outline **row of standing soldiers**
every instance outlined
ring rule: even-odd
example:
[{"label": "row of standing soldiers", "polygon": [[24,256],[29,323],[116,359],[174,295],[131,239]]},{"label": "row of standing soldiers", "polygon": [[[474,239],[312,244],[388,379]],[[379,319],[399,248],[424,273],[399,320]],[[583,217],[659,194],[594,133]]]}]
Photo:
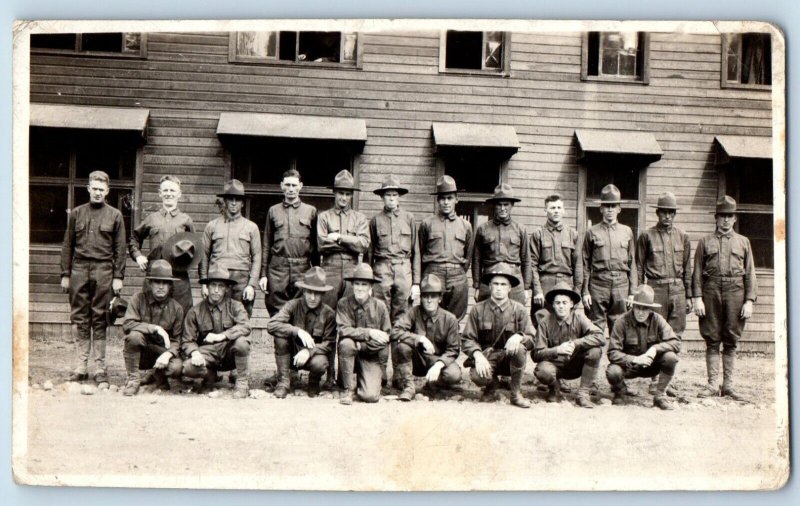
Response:
[{"label": "row of standing soldiers", "polygon": [[[545,200],[547,223],[530,235],[510,216],[517,201],[509,184],[500,184],[488,202],[494,205],[494,216],[475,231],[470,223],[457,215],[458,189],[452,176],[441,177],[435,190],[439,211],[418,223],[410,213],[400,208],[400,197],[408,192],[392,175],[375,191],[383,200],[384,208],[370,220],[352,208],[353,192],[359,191],[349,171],[337,173],[333,187],[335,207],[320,213],[300,200],[301,182],[298,171],[289,170],[282,179],[283,201],[269,209],[262,239],[257,225],[241,215],[246,195],[242,183],[232,179],[218,196],[223,200],[223,216],[208,222],[199,245],[186,235],[193,231],[192,219],[176,207],[181,195],[179,179],[168,175],[162,179],[159,192],[164,207],[146,217],[132,232],[128,251],[143,271],[153,260],[166,259],[175,269],[172,295],[187,313],[192,306],[188,267],[198,262],[204,300],[209,299],[210,270],[226,270],[232,298],[242,303],[248,317],[252,312],[257,286],[266,294],[266,307],[274,319],[289,302],[299,298],[303,278],[312,265],[320,265],[332,290],[322,292],[322,302],[333,309],[352,296],[354,283],[348,281],[361,261],[368,261],[374,271],[373,295],[386,307],[390,326],[409,313],[409,300],[420,301],[420,279],[434,275],[441,284],[440,305],[459,321],[467,312],[470,267],[478,314],[494,302],[488,274],[502,269],[519,282],[510,284],[510,298],[516,306],[531,301],[531,315],[549,306],[544,297],[562,282],[577,292],[595,327],[612,329],[629,308],[639,285],[650,285],[654,294],[653,305],[679,336],[685,329],[686,312],[693,308],[700,318],[700,331],[707,344],[708,385],[699,395],[718,395],[719,347],[723,344],[723,394],[739,398],[732,384],[737,343],[756,297],[756,282],[750,241],[733,231],[737,204],[727,195],[716,204],[716,231],[699,240],[692,273],[688,235],[673,225],[677,208],[675,196],[665,192],[656,205],[659,222],[636,239],[630,228],[617,222],[621,200],[619,189],[610,184],[601,191],[602,222],[591,227],[580,242],[576,231],[563,224],[564,201],[555,194]],[[69,292],[81,357],[73,379],[85,379],[92,339],[95,344],[97,382],[107,381],[105,369],[105,315],[111,295],[121,289],[124,270],[125,233],[120,212],[104,202],[109,178],[99,170],[89,177],[90,202],[71,211],[62,256],[62,287]],[[288,388],[290,354],[275,342],[279,394]],[[139,249],[148,237],[151,251],[146,257]],[[389,353],[380,356],[384,377]],[[477,350],[465,349],[470,365]],[[333,378],[333,360],[329,360],[328,380]],[[393,353],[395,370],[401,353]]]}]

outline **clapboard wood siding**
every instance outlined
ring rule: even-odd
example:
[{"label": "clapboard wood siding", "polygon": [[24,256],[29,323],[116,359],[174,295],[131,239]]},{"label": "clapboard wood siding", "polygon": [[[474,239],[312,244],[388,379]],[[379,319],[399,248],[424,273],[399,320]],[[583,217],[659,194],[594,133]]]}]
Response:
[{"label": "clapboard wood siding", "polygon": [[[149,108],[148,139],[143,151],[142,199],[137,203],[140,214],[158,209],[157,185],[162,174],[174,173],[183,179],[183,209],[191,214],[199,229],[217,215],[213,197],[229,176],[225,168],[225,148],[215,134],[220,112],[234,111],[353,117],[365,119],[369,137],[358,160],[359,182],[364,190],[376,188],[388,172],[397,174],[410,189],[403,206],[420,218],[434,209],[433,189],[437,162],[430,124],[437,121],[514,125],[522,147],[508,162],[505,177],[525,199],[514,209],[515,217],[531,229],[544,224],[543,198],[554,191],[564,195],[570,225],[577,226],[578,164],[574,135],[576,129],[638,130],[652,132],[665,152],[661,159],[647,167],[647,203],[652,205],[661,191],[675,191],[681,208],[676,222],[690,234],[693,249],[699,237],[714,230],[711,212],[717,196],[718,173],[714,164],[713,139],[717,134],[771,136],[771,92],[720,88],[721,41],[718,35],[654,33],[650,36],[650,84],[581,81],[581,33],[512,33],[509,76],[439,72],[440,32],[363,33],[362,68],[328,66],[243,64],[228,62],[228,33],[148,33],[148,58],[141,60],[34,54],[31,61],[31,101],[39,102]],[[31,258],[31,319],[43,333],[68,323],[68,303],[58,288],[58,248],[33,248]],[[773,272],[759,271],[759,300],[745,337],[750,350],[765,351],[773,338]],[[358,197],[357,207],[369,215],[381,209],[380,198],[365,190]],[[129,259],[124,293],[129,296],[142,285],[142,275]],[[253,325],[262,328],[267,318],[262,296],[258,297]],[[698,340],[696,317],[689,316],[688,343]],[[646,224],[655,224],[655,214],[648,207]]]}]

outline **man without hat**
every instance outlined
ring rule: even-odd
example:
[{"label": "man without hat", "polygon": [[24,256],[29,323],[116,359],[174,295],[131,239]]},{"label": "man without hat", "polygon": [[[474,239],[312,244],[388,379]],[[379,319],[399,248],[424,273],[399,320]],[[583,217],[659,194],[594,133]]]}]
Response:
[{"label": "man without hat", "polygon": [[[238,179],[232,179],[224,185],[223,193],[216,195],[224,200],[224,215],[209,222],[204,229],[203,238],[203,251],[199,272],[201,278],[208,278],[208,273],[212,270],[224,270],[229,273],[231,283],[229,296],[233,299],[242,303],[249,318],[252,314],[255,298],[255,289],[261,264],[261,239],[257,225],[242,215],[242,210],[246,196],[244,186]],[[209,284],[202,284],[202,293],[204,298],[208,297]]]},{"label": "man without hat", "polygon": [[463,366],[470,367],[470,377],[475,384],[484,388],[482,400],[491,400],[498,385],[497,375],[510,375],[511,404],[523,408],[530,408],[530,402],[522,395],[521,386],[528,350],[532,349],[535,332],[528,312],[523,305],[508,298],[511,288],[521,283],[512,270],[504,264],[499,264],[483,275],[482,281],[490,287],[490,298],[475,304],[470,311],[462,334],[462,349],[468,357]]},{"label": "man without hat", "polygon": [[140,370],[154,369],[154,377],[157,387],[168,391],[170,387],[168,378],[180,378],[182,371],[182,363],[180,355],[180,346],[183,335],[184,312],[182,306],[170,296],[170,289],[176,280],[173,276],[172,269],[167,260],[157,259],[150,262],[148,274],[145,279],[147,286],[133,297],[127,308],[122,327],[124,334],[123,354],[127,378],[123,394],[127,396],[135,395],[140,387]]},{"label": "man without hat", "polygon": [[274,338],[275,358],[278,371],[277,384],[273,394],[278,398],[285,398],[291,389],[291,369],[309,371],[307,392],[310,397],[319,395],[321,378],[328,368],[330,358],[336,342],[336,314],[323,300],[325,294],[333,290],[332,286],[327,283],[325,270],[317,266],[309,268],[303,279],[295,284],[302,290],[302,296],[287,302],[276,315],[271,316],[266,329]]},{"label": "man without hat", "polygon": [[621,210],[621,195],[619,190],[613,183],[602,188],[600,203],[603,220],[586,231],[582,247],[583,269],[583,302],[593,322],[602,329],[613,327],[615,321],[624,314],[633,297],[633,293],[637,278],[635,257],[635,239],[632,231],[629,227],[618,222],[617,218]]},{"label": "man without hat", "polygon": [[76,341],[78,346],[79,364],[69,377],[70,382],[88,379],[88,359],[93,347],[95,356],[95,382],[99,384],[108,383],[106,364],[106,345],[107,313],[112,296],[122,291],[125,265],[125,226],[121,212],[105,202],[109,189],[109,177],[104,171],[94,171],[89,174],[87,189],[90,197],[88,203],[75,207],[69,214],[61,256],[61,289],[68,293],[71,310],[70,319],[77,332]]},{"label": "man without hat", "polygon": [[[721,394],[735,400],[747,400],[734,389],[734,374],[737,346],[743,332],[746,320],[752,316],[753,306],[757,296],[757,283],[752,250],[749,240],[733,230],[736,219],[737,204],[734,199],[727,195],[717,202],[715,213],[716,231],[700,239],[695,253],[692,286],[695,312],[699,318],[699,330],[706,344],[706,359],[708,383],[697,396],[709,397]],[[720,344],[722,349],[723,382],[721,392],[718,387]]]},{"label": "man without hat", "polygon": [[416,393],[413,376],[424,377],[430,388],[456,386],[461,380],[461,368],[456,361],[460,352],[460,337],[458,331],[458,322],[454,315],[440,307],[443,288],[441,281],[435,274],[424,276],[420,285],[421,297],[420,304],[409,309],[394,325],[391,332],[391,339],[397,342],[396,351],[396,365],[402,387],[399,397],[400,401],[411,401]]},{"label": "man without hat", "polygon": [[[129,242],[129,254],[143,272],[147,273],[148,267],[154,260],[165,259],[171,262],[170,256],[171,251],[164,249],[166,241],[175,235],[185,232],[194,232],[194,226],[191,218],[177,207],[182,195],[180,179],[172,175],[166,175],[161,178],[159,188],[159,194],[162,204],[160,209],[147,215],[138,226],[133,229]],[[172,290],[171,297],[177,301],[183,308],[184,312],[188,312],[193,303],[188,271],[184,266],[173,265],[173,275],[176,279],[172,284]],[[141,249],[144,241],[149,238],[149,249],[147,257],[142,253]],[[199,260],[200,251],[192,249],[192,257],[197,255]],[[179,249],[192,245],[180,244]],[[187,253],[181,249],[181,254]]]},{"label": "man without hat", "polygon": [[444,290],[441,306],[455,315],[458,320],[462,319],[467,311],[469,286],[467,276],[472,258],[473,244],[473,231],[470,223],[456,214],[457,195],[458,191],[455,180],[446,174],[437,180],[436,191],[430,194],[437,197],[438,211],[422,220],[419,230],[419,246],[423,276],[429,274],[435,274],[442,281]]},{"label": "man without hat", "polygon": [[483,272],[489,270],[498,263],[505,263],[512,267],[516,276],[522,280],[521,284],[512,289],[510,298],[524,305],[530,299],[531,275],[531,266],[527,232],[524,227],[512,219],[511,215],[514,205],[521,200],[514,196],[513,188],[506,183],[501,183],[495,188],[493,196],[485,201],[493,206],[493,219],[480,225],[476,231],[472,262],[472,276],[476,302],[487,299],[489,295],[489,287],[479,282]]},{"label": "man without hat", "polygon": [[608,350],[609,365],[606,370],[606,376],[614,394],[613,405],[624,405],[628,403],[629,392],[624,379],[658,376],[653,405],[664,410],[675,409],[665,393],[675,372],[681,345],[681,339],[673,330],[662,316],[655,311],[660,305],[654,302],[654,292],[651,286],[641,284],[632,301],[632,309],[622,315],[615,323],[610,335]]},{"label": "man without hat", "polygon": [[586,408],[594,408],[590,396],[591,389],[596,379],[605,340],[602,330],[594,324],[581,312],[573,311],[574,306],[580,302],[580,296],[567,282],[561,281],[546,294],[546,302],[551,309],[538,321],[538,330],[535,347],[530,357],[537,363],[534,373],[537,379],[549,389],[547,402],[559,402],[561,393],[559,380],[580,378],[580,386],[576,399],[577,405]]},{"label": "man without hat", "polygon": [[249,336],[251,332],[248,313],[241,302],[231,298],[230,292],[237,283],[225,268],[214,266],[200,282],[207,290],[208,296],[190,310],[184,321],[184,331],[181,347],[186,359],[183,363],[183,375],[192,378],[203,378],[203,389],[211,388],[216,381],[218,370],[229,370],[234,368],[237,372],[233,398],[246,398],[249,392],[248,367],[250,348]]},{"label": "man without hat", "polygon": [[388,311],[384,302],[372,296],[372,287],[377,281],[374,277],[372,268],[366,263],[357,264],[352,275],[345,279],[352,282],[353,293],[337,303],[336,319],[339,335],[338,351],[339,355],[339,373],[344,388],[339,403],[347,405],[352,404],[356,395],[364,402],[376,402],[380,399],[381,391],[382,364],[386,364],[388,357],[391,325]]}]

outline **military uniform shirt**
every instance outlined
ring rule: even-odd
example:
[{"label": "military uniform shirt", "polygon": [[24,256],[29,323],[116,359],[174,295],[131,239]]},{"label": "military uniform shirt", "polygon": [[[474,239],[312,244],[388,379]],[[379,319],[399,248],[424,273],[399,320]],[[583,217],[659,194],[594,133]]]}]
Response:
[{"label": "military uniform shirt", "polygon": [[681,230],[673,226],[667,229],[658,224],[640,235],[637,241],[636,260],[638,279],[638,285],[644,284],[646,280],[671,279],[681,279],[684,284],[687,298],[691,298],[691,285],[690,242],[687,234]]},{"label": "military uniform shirt", "polygon": [[193,352],[198,350],[204,343],[204,339],[209,333],[224,334],[229,341],[250,335],[251,329],[248,315],[242,303],[227,296],[218,304],[213,306],[206,298],[191,309],[185,317],[183,338],[181,344],[182,349],[187,357]]},{"label": "military uniform shirt", "polygon": [[125,314],[122,325],[123,331],[127,334],[134,331],[147,335],[155,333],[156,326],[163,328],[169,336],[170,344],[168,351],[175,357],[179,357],[181,339],[183,338],[183,332],[184,312],[182,306],[169,296],[164,300],[159,302],[153,297],[151,292],[149,290],[136,293],[130,301]]},{"label": "military uniform shirt", "polygon": [[528,312],[524,306],[513,300],[509,299],[499,306],[490,298],[475,304],[468,315],[462,336],[462,350],[470,359],[476,351],[481,351],[493,348],[500,350],[504,348],[507,338],[516,333],[521,334],[523,338],[521,343],[528,351],[533,347],[535,332]]},{"label": "military uniform shirt", "polygon": [[411,263],[413,284],[420,284],[420,262],[419,245],[417,239],[417,225],[412,214],[397,208],[395,210],[389,211],[385,209],[371,218],[369,225],[371,238],[372,262],[379,260],[409,259]]},{"label": "military uniform shirt", "polygon": [[635,288],[637,280],[636,265],[634,260],[635,250],[635,243],[632,230],[627,226],[616,222],[610,225],[602,222],[593,226],[586,232],[582,250],[584,275],[583,288],[583,295],[589,294],[588,285],[592,272],[619,271],[628,272],[629,290],[631,294]]},{"label": "military uniform shirt", "polygon": [[480,284],[480,278],[484,267],[491,267],[498,263],[506,263],[518,266],[521,270],[523,287],[528,288],[531,284],[531,266],[527,233],[524,227],[512,220],[502,221],[494,219],[479,226],[476,233],[472,264],[473,287],[477,289]]},{"label": "military uniform shirt", "polygon": [[401,316],[395,323],[391,332],[392,340],[404,343],[413,348],[417,346],[417,338],[421,335],[427,337],[431,342],[435,349],[436,360],[447,366],[454,362],[458,358],[460,351],[460,337],[458,331],[458,322],[455,315],[439,307],[434,315],[430,315],[419,305],[412,308]]},{"label": "military uniform shirt", "polygon": [[232,220],[226,216],[218,217],[207,224],[204,230],[203,239],[203,254],[200,266],[200,277],[205,278],[212,267],[219,265],[227,269],[249,271],[248,286],[256,287],[259,272],[261,256],[261,245],[259,232],[256,224],[240,215]]},{"label": "military uniform shirt", "polygon": [[388,310],[383,302],[371,296],[361,305],[352,295],[339,300],[336,313],[336,321],[339,331],[339,338],[349,338],[357,342],[369,341],[369,330],[376,329],[389,333],[391,329]]},{"label": "military uniform shirt", "polygon": [[61,257],[61,276],[70,276],[73,260],[111,261],[113,265],[113,278],[123,280],[126,260],[125,249],[125,227],[121,212],[115,208],[105,203],[95,207],[88,203],[76,207],[69,212],[68,222]]},{"label": "military uniform shirt", "polygon": [[651,346],[655,346],[656,352],[661,353],[671,351],[676,353],[680,352],[681,343],[680,339],[662,316],[653,311],[644,323],[637,322],[631,309],[616,321],[610,336],[607,355],[610,363],[630,367],[634,358],[645,353]]},{"label": "military uniform shirt", "polygon": [[577,231],[560,223],[556,225],[547,222],[544,226],[536,230],[531,234],[530,249],[530,257],[534,295],[543,293],[540,278],[541,274],[561,274],[573,277],[573,285],[575,289],[580,289],[583,282],[583,270],[578,242],[578,235]]},{"label": "military uniform shirt", "polygon": [[419,234],[419,240],[422,265],[433,263],[447,263],[460,264],[467,272],[472,258],[473,238],[472,226],[465,220],[452,213],[448,216],[438,213],[425,218],[420,225]]},{"label": "military uniform shirt", "polygon": [[307,258],[313,266],[318,264],[316,243],[317,217],[317,209],[298,200],[291,204],[284,202],[271,206],[268,212],[264,231],[263,252],[261,259],[261,277],[266,277],[270,260],[273,256],[298,259]]},{"label": "military uniform shirt", "polygon": [[742,277],[744,284],[745,300],[755,301],[757,297],[757,283],[751,245],[747,238],[733,231],[727,234],[722,234],[718,231],[700,239],[695,255],[695,263],[693,277],[693,287],[694,297],[702,297],[703,287],[707,277]]},{"label": "military uniform shirt", "polygon": [[[317,224],[317,234],[318,248],[320,255],[326,255],[344,253],[350,254],[354,256],[367,254],[370,244],[369,223],[363,214],[350,208],[343,210],[334,207],[319,214]],[[340,239],[336,242],[327,240],[328,233],[340,233]]]},{"label": "military uniform shirt", "polygon": [[552,360],[558,357],[555,348],[565,342],[573,341],[575,345],[575,353],[594,347],[601,347],[605,345],[605,338],[601,329],[594,324],[581,312],[572,311],[563,321],[559,321],[555,314],[547,313],[539,322],[533,356],[534,362],[540,362],[544,360]]},{"label": "military uniform shirt", "polygon": [[278,313],[270,318],[267,324],[267,331],[274,336],[287,339],[293,339],[297,337],[298,330],[303,329],[313,337],[316,346],[311,350],[311,356],[318,354],[327,354],[331,352],[336,339],[336,314],[328,305],[321,303],[312,311],[302,297],[287,302]]},{"label": "military uniform shirt", "polygon": [[193,220],[187,214],[176,208],[168,211],[163,207],[157,211],[150,214],[133,230],[129,243],[129,252],[131,257],[134,261],[142,254],[140,250],[145,239],[149,237],[150,241],[150,251],[148,255],[148,260],[163,259],[165,257],[161,250],[164,243],[172,236],[184,232],[194,232]]}]

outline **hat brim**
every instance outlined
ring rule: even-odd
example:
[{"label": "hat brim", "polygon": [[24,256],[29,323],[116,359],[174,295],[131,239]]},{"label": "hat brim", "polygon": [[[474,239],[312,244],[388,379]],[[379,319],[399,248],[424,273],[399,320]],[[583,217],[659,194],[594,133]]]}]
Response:
[{"label": "hat brim", "polygon": [[552,289],[545,295],[545,299],[548,304],[552,305],[554,298],[559,295],[566,295],[572,300],[573,304],[578,304],[581,300],[581,296],[576,292],[572,290],[558,289]]},{"label": "hat brim", "polygon": [[333,287],[328,285],[320,286],[307,285],[301,281],[298,281],[294,284],[299,288],[316,292],[327,292],[333,289]]},{"label": "hat brim", "polygon": [[437,294],[441,295],[443,292],[443,290],[429,290],[431,289],[423,291],[421,290],[420,292],[421,296],[423,294]]},{"label": "hat brim", "polygon": [[669,210],[679,210],[680,208],[676,206],[675,207],[665,206],[652,205],[651,207],[656,209]]},{"label": "hat brim", "polygon": [[521,199],[514,197],[492,197],[487,199],[486,199],[485,203],[499,202],[506,201],[516,203],[521,202]]},{"label": "hat brim", "polygon": [[213,281],[220,281],[232,286],[236,284],[237,283],[235,280],[223,278],[218,278],[214,277],[216,278],[204,278],[199,280],[200,285],[201,284],[208,284]]},{"label": "hat brim", "polygon": [[[194,232],[181,232],[168,238],[162,246],[161,254],[162,258],[168,261],[174,270],[179,270],[184,271],[199,264],[202,254],[202,233]],[[195,255],[189,261],[179,260],[180,257],[173,257],[172,252],[173,246],[183,240],[188,240],[192,242],[195,250]]]},{"label": "hat brim", "polygon": [[374,190],[373,191],[374,194],[383,196],[381,195],[387,191],[397,191],[400,195],[404,195],[408,193],[409,191],[408,189],[400,187],[389,187],[385,188],[381,188]]},{"label": "hat brim", "polygon": [[145,279],[149,281],[156,280],[174,282],[179,280],[178,278],[168,277],[156,277],[146,276]]},{"label": "hat brim", "polygon": [[712,215],[725,214],[731,214],[736,215],[734,214],[739,214],[738,210],[735,210],[731,211],[715,211],[711,212]]},{"label": "hat brim", "polygon": [[362,191],[358,188],[353,187],[333,186],[328,187],[328,188],[334,191],[339,190],[354,191],[352,192],[358,191]]},{"label": "hat brim", "polygon": [[220,194],[216,194],[216,196],[221,198],[230,197],[236,197],[244,199],[245,198],[249,198],[250,196],[251,195],[241,194],[222,193]]},{"label": "hat brim", "polygon": [[512,274],[500,273],[490,273],[482,276],[480,281],[484,284],[489,285],[492,279],[497,276],[501,276],[506,277],[509,281],[512,288],[517,286],[522,282],[516,276]]},{"label": "hat brim", "polygon": [[661,308],[662,306],[661,304],[655,303],[648,304],[634,301],[633,300],[632,305],[637,306],[645,307],[653,309]]},{"label": "hat brim", "polygon": [[604,205],[608,205],[621,204],[622,202],[622,200],[615,200],[613,201],[600,201],[599,204],[600,206]]},{"label": "hat brim", "polygon": [[344,280],[347,281],[353,282],[354,281],[363,281],[368,282],[373,284],[378,282],[380,281],[373,278],[357,277],[345,277]]},{"label": "hat brim", "polygon": [[464,190],[454,189],[452,190],[431,192],[430,195],[441,195],[445,194],[458,193],[463,191]]}]

